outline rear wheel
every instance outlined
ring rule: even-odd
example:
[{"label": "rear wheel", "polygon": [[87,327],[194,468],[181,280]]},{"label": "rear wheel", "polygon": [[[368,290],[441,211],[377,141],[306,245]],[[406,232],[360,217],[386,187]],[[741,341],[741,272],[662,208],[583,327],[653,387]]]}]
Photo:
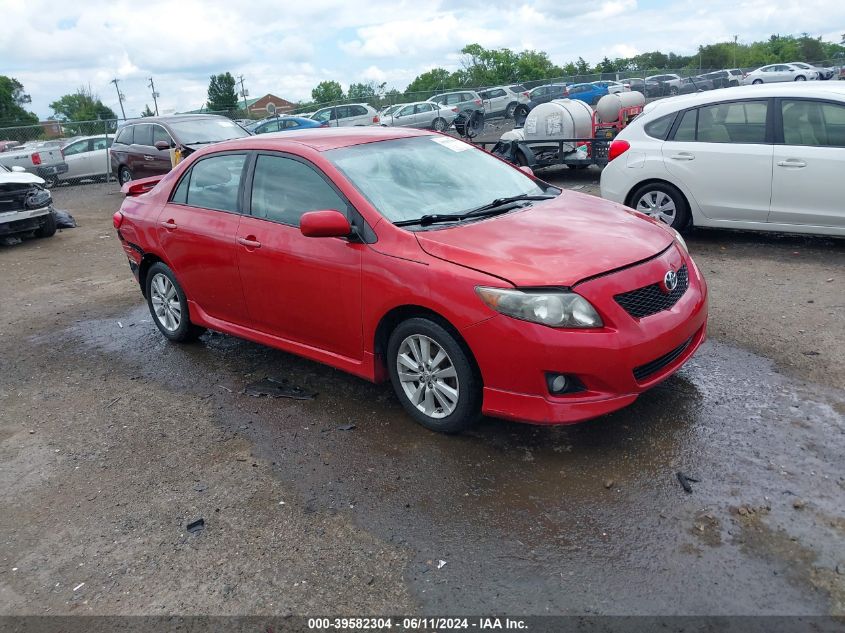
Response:
[{"label": "rear wheel", "polygon": [[53,236],[57,230],[57,225],[54,213],[52,211],[46,215],[44,220],[39,228],[35,232],[35,236],[39,238],[45,238]]},{"label": "rear wheel", "polygon": [[150,312],[156,325],[164,336],[173,342],[185,342],[194,340],[204,332],[203,328],[191,324],[187,298],[171,269],[163,263],[159,262],[152,265],[146,275],[146,295]]},{"label": "rear wheel", "polygon": [[133,179],[132,174],[128,167],[125,166],[121,166],[118,172],[118,181],[121,186],[125,184]]},{"label": "rear wheel", "polygon": [[763,83],[763,80],[759,79],[756,79],[752,81],[752,85],[758,85]]},{"label": "rear wheel", "polygon": [[517,105],[517,103],[510,103],[507,107],[505,113],[505,118],[506,118],[510,119],[514,117],[514,113],[516,109]]},{"label": "rear wheel", "polygon": [[447,127],[446,121],[442,118],[439,117],[434,120],[432,124],[432,128],[436,131],[440,132],[444,131]]},{"label": "rear wheel", "polygon": [[674,87],[670,87],[669,91],[669,95],[671,96],[675,96],[678,94],[679,90],[678,88],[673,86]]},{"label": "rear wheel", "polygon": [[795,77],[795,81],[805,81],[806,79],[806,77],[802,75],[799,75]]},{"label": "rear wheel", "polygon": [[411,318],[399,324],[390,336],[387,353],[388,368],[393,387],[404,408],[413,419],[430,430],[446,433],[458,433],[470,427],[480,417],[481,401],[481,382],[465,350],[452,334],[439,324],[426,318]]},{"label": "rear wheel", "polygon": [[689,221],[689,210],[688,205],[682,193],[675,187],[667,183],[649,183],[638,188],[631,197],[633,208],[662,222],[679,231],[685,229]]}]

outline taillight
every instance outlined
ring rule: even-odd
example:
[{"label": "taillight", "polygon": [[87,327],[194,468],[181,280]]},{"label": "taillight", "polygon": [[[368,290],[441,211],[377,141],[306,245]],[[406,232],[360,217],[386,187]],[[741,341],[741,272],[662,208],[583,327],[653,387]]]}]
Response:
[{"label": "taillight", "polygon": [[65,158],[64,149],[62,148],[60,148],[60,153],[63,159]]},{"label": "taillight", "polygon": [[521,94],[526,97],[530,97],[530,93],[527,91],[526,91]]},{"label": "taillight", "polygon": [[113,214],[113,225],[115,229],[119,229],[121,225],[124,218],[123,213],[119,210]]},{"label": "taillight", "polygon": [[453,107],[451,110],[456,113],[460,111],[459,110],[457,107]]},{"label": "taillight", "polygon": [[378,116],[374,116],[372,120],[372,121],[374,124],[378,124],[379,122],[380,121]]},{"label": "taillight", "polygon": [[617,157],[621,155],[625,152],[630,148],[630,144],[626,141],[617,139],[612,142],[608,150],[608,162],[612,161]]},{"label": "taillight", "polygon": [[33,165],[41,165],[42,161],[39,153],[33,153],[31,156],[31,160]]},{"label": "taillight", "polygon": [[562,93],[564,97],[565,96],[569,96],[569,91],[568,89],[564,89]]},{"label": "taillight", "polygon": [[477,100],[474,100],[475,105],[480,106],[482,105],[482,101],[479,99],[475,99]]}]

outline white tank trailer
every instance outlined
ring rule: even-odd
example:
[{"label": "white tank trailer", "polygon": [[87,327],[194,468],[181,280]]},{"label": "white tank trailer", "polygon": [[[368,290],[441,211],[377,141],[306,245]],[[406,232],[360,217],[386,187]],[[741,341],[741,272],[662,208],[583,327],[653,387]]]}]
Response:
[{"label": "white tank trailer", "polygon": [[[593,111],[591,106],[580,100],[560,99],[541,104],[529,112],[522,130],[526,143],[533,140],[589,138],[592,136],[592,123]],[[565,143],[563,147],[564,152],[575,150],[574,144]]]},{"label": "white tank trailer", "polygon": [[609,94],[604,96],[598,101],[596,108],[597,115],[599,123],[616,123],[619,117],[619,113],[622,108],[627,108],[637,106],[643,106],[645,102],[645,97],[641,92],[634,91]]}]

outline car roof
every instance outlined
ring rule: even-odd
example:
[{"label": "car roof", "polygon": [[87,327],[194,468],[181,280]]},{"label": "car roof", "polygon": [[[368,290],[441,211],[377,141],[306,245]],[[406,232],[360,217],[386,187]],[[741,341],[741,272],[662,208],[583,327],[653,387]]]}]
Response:
[{"label": "car roof", "polygon": [[127,120],[126,125],[142,124],[147,123],[171,123],[194,120],[205,119],[221,119],[232,120],[227,117],[213,114],[181,114],[177,115],[173,115],[150,117],[145,117],[128,121]]},{"label": "car roof", "polygon": [[652,102],[652,107],[647,110],[649,114],[658,112],[666,114],[691,107],[717,102],[754,98],[789,97],[802,96],[812,98],[824,98],[831,95],[837,95],[845,97],[845,86],[838,82],[779,82],[774,83],[731,87],[673,97]]},{"label": "car roof", "polygon": [[221,142],[213,145],[213,152],[248,149],[283,150],[289,143],[308,147],[319,152],[368,143],[405,138],[435,135],[429,131],[410,128],[401,128],[374,126],[361,126],[363,127],[312,128],[245,137]]}]

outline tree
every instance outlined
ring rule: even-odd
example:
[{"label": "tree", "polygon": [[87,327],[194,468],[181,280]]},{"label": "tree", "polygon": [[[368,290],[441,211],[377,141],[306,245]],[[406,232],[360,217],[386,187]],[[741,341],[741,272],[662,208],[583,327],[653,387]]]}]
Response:
[{"label": "tree", "polygon": [[454,87],[459,84],[453,83],[453,74],[447,70],[442,68],[435,68],[419,75],[409,84],[405,91],[406,96],[413,94],[413,98],[422,100],[431,96],[437,92],[445,89]]},{"label": "tree", "polygon": [[145,104],[145,108],[141,113],[141,117],[150,117],[155,116],[155,112],[152,111],[148,104]]},{"label": "tree", "polygon": [[347,98],[351,100],[356,100],[365,101],[374,99],[380,97],[384,92],[386,85],[386,83],[377,84],[372,81],[365,83],[354,83],[350,85],[347,94]]},{"label": "tree", "polygon": [[38,117],[33,113],[26,110],[23,106],[31,102],[30,96],[24,92],[23,85],[16,79],[0,75],[0,126],[11,126],[34,125],[38,123]]},{"label": "tree", "polygon": [[344,99],[344,93],[342,87],[337,81],[329,80],[320,82],[311,92],[313,101],[318,104],[322,104],[339,101]]},{"label": "tree", "polygon": [[117,115],[109,107],[105,106],[96,94],[88,87],[82,86],[74,93],[66,95],[50,104],[50,108],[54,111],[55,118],[61,121],[86,121],[112,119],[116,119]]},{"label": "tree", "polygon": [[212,111],[223,111],[236,110],[238,107],[238,97],[235,88],[236,83],[234,78],[229,71],[216,75],[212,75],[209,82],[207,108]]}]

